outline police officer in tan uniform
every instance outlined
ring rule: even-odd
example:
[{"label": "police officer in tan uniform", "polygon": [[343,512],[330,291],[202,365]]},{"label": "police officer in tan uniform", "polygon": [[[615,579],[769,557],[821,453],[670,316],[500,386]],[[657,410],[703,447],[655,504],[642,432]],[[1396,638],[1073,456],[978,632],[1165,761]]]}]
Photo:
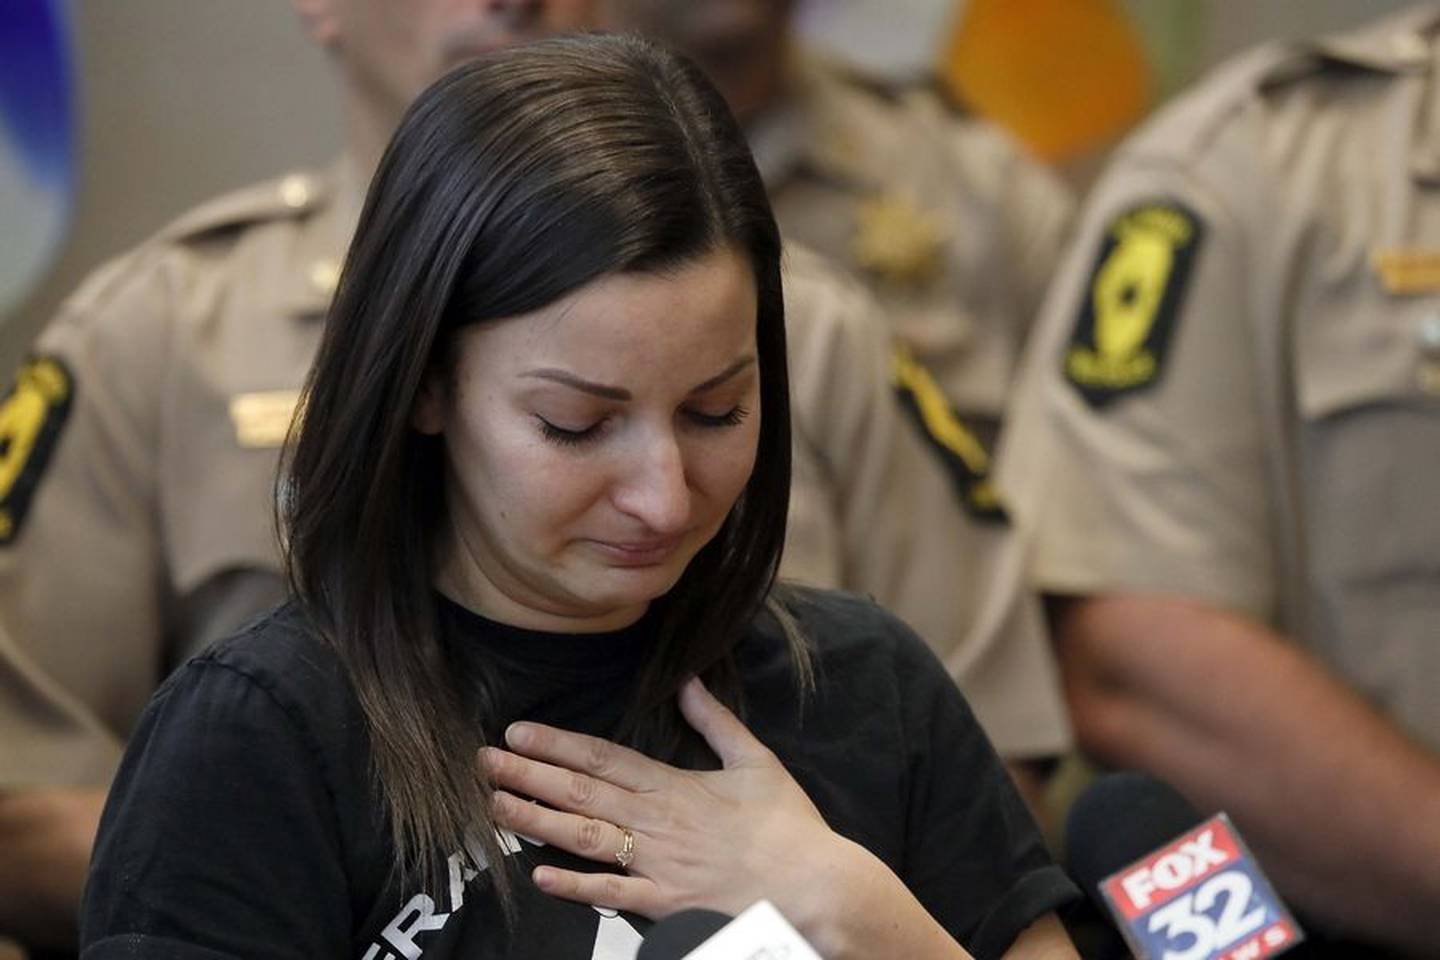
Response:
[{"label": "police officer in tan uniform", "polygon": [[1286,894],[1324,928],[1431,957],[1440,941],[1440,356],[1440,9],[1429,5],[1332,40],[1271,45],[1234,61],[1174,103],[1120,149],[1094,192],[1037,327],[1004,446],[1000,477],[1025,522],[1039,524],[1034,576],[1054,601],[1058,649],[1081,745],[1105,763],[1146,768],[1168,779],[1203,807],[1227,809]]},{"label": "police officer in tan uniform", "polygon": [[[386,0],[295,0],[314,38],[339,54],[350,124],[348,156],[326,171],[288,176],[209,202],[88,279],[43,334],[0,413],[0,683],[0,928],[45,944],[66,940],[104,790],[138,713],[171,665],[276,602],[285,593],[272,521],[277,458],[357,216],[365,176],[408,99],[452,61],[486,47],[588,23],[590,0],[473,3],[462,10],[439,0],[396,6]],[[904,602],[933,587],[965,593],[996,623],[1031,615],[1019,593],[984,589],[991,567],[967,568],[982,545],[960,507],[944,462],[895,402],[890,383],[889,334],[864,292],[798,249],[790,255],[786,280],[796,402],[796,574],[816,582],[842,584]],[[944,651],[955,670],[987,687],[976,707],[1020,742],[1065,728],[1058,690],[1044,643],[974,648],[957,641]],[[1041,693],[1014,704],[1000,683],[1014,675]]]}]

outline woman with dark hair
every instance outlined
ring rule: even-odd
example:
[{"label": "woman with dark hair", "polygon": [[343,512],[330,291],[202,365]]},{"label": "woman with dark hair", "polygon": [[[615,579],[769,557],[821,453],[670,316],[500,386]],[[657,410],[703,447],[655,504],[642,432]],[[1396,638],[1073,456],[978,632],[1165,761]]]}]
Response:
[{"label": "woman with dark hair", "polygon": [[768,897],[828,956],[1073,957],[1052,911],[1073,897],[953,683],[919,640],[870,603],[774,584],[785,526],[790,443],[779,237],[745,141],[716,93],[690,64],[637,40],[592,35],[491,54],[443,78],[409,110],[376,173],[325,332],[278,495],[295,600],[183,667],[158,693],[133,737],[103,821],[81,923],[86,957],[632,957],[647,923],[688,906],[733,912]]}]

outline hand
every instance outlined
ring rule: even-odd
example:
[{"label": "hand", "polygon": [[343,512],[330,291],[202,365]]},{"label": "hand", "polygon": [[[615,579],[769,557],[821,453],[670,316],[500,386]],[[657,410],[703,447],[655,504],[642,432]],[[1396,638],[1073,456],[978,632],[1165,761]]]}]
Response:
[{"label": "hand", "polygon": [[[611,742],[531,723],[514,723],[505,734],[510,751],[486,747],[481,761],[497,786],[495,816],[501,826],[598,862],[615,864],[625,842],[624,827],[634,835],[633,854],[627,874],[574,872],[547,866],[537,867],[532,878],[546,893],[589,904],[627,910],[656,920],[680,909],[702,907],[735,915],[762,897],[770,899],[803,931],[818,907],[833,904],[851,872],[879,865],[860,848],[832,832],[807,796],[774,755],[694,678],[680,692],[681,713],[722,760],[722,770],[698,772],[674,768]],[[524,801],[516,793],[532,797],[549,806]]]}]

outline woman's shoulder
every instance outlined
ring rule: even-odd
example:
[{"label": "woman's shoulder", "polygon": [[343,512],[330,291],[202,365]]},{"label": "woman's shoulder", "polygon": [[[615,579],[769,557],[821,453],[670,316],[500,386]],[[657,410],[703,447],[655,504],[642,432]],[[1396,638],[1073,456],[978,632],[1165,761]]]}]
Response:
[{"label": "woman's shoulder", "polygon": [[758,632],[783,639],[786,629],[783,621],[787,618],[821,663],[841,658],[848,662],[862,661],[902,666],[927,674],[944,672],[938,660],[916,633],[898,617],[868,597],[834,590],[782,584],[773,591],[765,613],[757,624]]},{"label": "woman's shoulder", "polygon": [[243,687],[262,695],[283,712],[306,727],[349,723],[357,706],[342,663],[297,602],[290,601],[255,619],[230,637],[220,640],[176,670],[156,693],[156,702],[171,698],[176,692],[221,687]]},{"label": "woman's shoulder", "polygon": [[784,584],[778,586],[738,652],[742,671],[752,684],[788,679],[792,686],[796,676],[795,637],[806,650],[820,700],[833,699],[842,704],[857,688],[864,688],[867,699],[905,716],[939,699],[963,701],[951,677],[930,648],[903,621],[867,597],[837,591]]}]

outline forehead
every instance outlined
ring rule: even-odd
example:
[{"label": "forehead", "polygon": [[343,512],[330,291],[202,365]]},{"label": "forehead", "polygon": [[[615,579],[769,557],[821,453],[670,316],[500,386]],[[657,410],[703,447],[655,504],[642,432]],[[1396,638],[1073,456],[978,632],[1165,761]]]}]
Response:
[{"label": "forehead", "polygon": [[678,379],[693,386],[743,354],[754,351],[757,299],[752,269],[744,256],[728,249],[707,254],[665,273],[611,273],[532,313],[474,326],[462,336],[462,358],[468,365],[473,357],[489,373],[516,373],[535,364],[556,364],[587,378],[622,381]]}]

